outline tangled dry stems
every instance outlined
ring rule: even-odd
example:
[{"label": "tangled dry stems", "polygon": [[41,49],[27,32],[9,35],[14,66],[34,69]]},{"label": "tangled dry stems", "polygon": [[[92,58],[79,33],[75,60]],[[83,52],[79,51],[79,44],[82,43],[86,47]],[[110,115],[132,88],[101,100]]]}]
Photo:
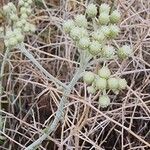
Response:
[{"label": "tangled dry stems", "polygon": [[[116,44],[120,45],[124,43],[128,43],[132,45],[134,49],[134,57],[128,60],[122,62],[118,60],[110,61],[109,66],[114,73],[126,78],[128,82],[128,88],[116,96],[111,93],[111,105],[106,109],[100,109],[98,103],[98,95],[92,96],[87,94],[86,85],[79,81],[72,92],[69,96],[65,114],[61,121],[51,136],[40,145],[39,149],[76,149],[74,150],[83,149],[115,149],[146,149],[150,148],[150,79],[150,54],[149,45],[150,41],[149,36],[150,3],[146,0],[123,1],[119,0],[114,3],[122,13],[121,33],[117,40]],[[0,110],[4,115],[5,123],[5,129],[0,133],[6,137],[6,140],[1,142],[0,149],[23,149],[40,137],[43,132],[42,130],[54,119],[56,111],[59,105],[59,101],[62,96],[61,87],[57,87],[39,70],[25,57],[17,49],[10,53],[5,70],[4,91],[2,97],[4,110]],[[44,0],[36,4],[34,9],[35,13],[30,19],[37,24],[37,34],[31,35],[27,35],[26,42],[26,47],[34,56],[39,63],[50,73],[58,79],[67,84],[70,82],[78,65],[79,56],[74,45],[64,33],[61,26],[63,20],[73,17],[76,12],[83,11],[86,1],[81,2],[73,1],[64,1],[57,3]],[[93,65],[88,69],[95,71],[102,65],[101,64]],[[3,56],[1,51],[1,58]]]}]

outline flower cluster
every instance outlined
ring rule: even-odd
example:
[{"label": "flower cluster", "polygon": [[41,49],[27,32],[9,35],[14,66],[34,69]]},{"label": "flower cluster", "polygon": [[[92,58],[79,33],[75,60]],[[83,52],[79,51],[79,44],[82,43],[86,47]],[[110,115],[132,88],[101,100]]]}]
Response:
[{"label": "flower cluster", "polygon": [[7,47],[14,47],[18,44],[19,44],[24,41],[24,33],[31,32],[35,32],[35,26],[33,24],[29,23],[27,19],[31,14],[32,10],[31,8],[32,0],[20,0],[18,4],[19,8],[19,13],[17,10],[16,6],[11,2],[10,2],[2,8],[8,21],[8,27],[6,29],[6,35],[4,39],[5,45]]},{"label": "flower cluster", "polygon": [[[71,37],[78,48],[80,53],[80,51],[82,51],[86,52],[92,56],[96,57],[95,56],[103,58],[105,60],[116,58],[124,59],[131,56],[133,52],[130,46],[128,45],[124,45],[121,47],[115,47],[113,43],[114,39],[116,38],[120,31],[120,29],[117,24],[118,24],[121,18],[121,16],[118,10],[111,10],[110,6],[108,4],[102,3],[99,8],[94,4],[90,4],[87,6],[85,15],[81,14],[77,14],[74,18],[75,19],[65,21],[63,25],[64,31]],[[112,77],[110,70],[105,66],[103,66],[98,72],[97,74],[96,74],[92,72],[85,72],[84,76],[83,77],[84,82],[92,86],[88,86],[87,89],[90,94],[94,94],[97,90],[102,91],[102,93],[99,99],[99,103],[101,107],[107,107],[110,103],[110,99],[107,94],[106,90],[111,90],[116,94],[121,90],[126,88],[127,84],[126,80],[118,77]]]},{"label": "flower cluster", "polygon": [[[106,92],[106,90],[111,90],[115,93],[117,93],[121,90],[125,89],[127,85],[127,83],[125,79],[122,79],[118,77],[111,77],[111,71],[107,68],[109,67],[103,66],[99,71],[98,69],[98,74],[96,74],[92,72],[85,72],[84,76],[83,77],[84,82],[92,86],[88,86],[87,91],[88,89],[88,93],[93,94],[98,90],[106,94],[101,95],[103,96],[100,96],[99,101],[101,107],[106,107],[110,104],[110,100],[108,100],[109,97],[107,96]],[[107,101],[106,102],[106,97],[107,97]],[[103,104],[104,102],[105,104],[105,105]],[[103,99],[104,97],[104,101]]]},{"label": "flower cluster", "polygon": [[[120,31],[120,30],[117,24],[120,20],[121,16],[119,12],[115,10],[111,12],[110,10],[110,6],[109,5],[104,3],[99,8],[99,13],[95,4],[89,4],[87,7],[85,15],[79,14],[75,16],[74,20],[68,20],[64,22],[63,27],[65,32],[69,34],[71,38],[72,38],[79,49],[80,50],[85,50],[94,56],[100,56],[106,59],[110,59],[114,58],[116,54],[120,58],[125,58],[132,55],[132,50],[129,45],[125,45],[121,48],[116,48],[110,44],[112,39],[116,38]],[[99,16],[96,15],[100,14],[99,15]]]}]

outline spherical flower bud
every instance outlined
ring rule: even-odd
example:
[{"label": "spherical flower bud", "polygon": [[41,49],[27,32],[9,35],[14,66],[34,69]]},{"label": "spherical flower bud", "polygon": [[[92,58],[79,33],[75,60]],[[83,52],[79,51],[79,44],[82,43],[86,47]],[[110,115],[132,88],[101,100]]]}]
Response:
[{"label": "spherical flower bud", "polygon": [[109,78],[108,81],[108,88],[112,90],[114,90],[118,89],[119,85],[119,82],[117,78]]},{"label": "spherical flower bud", "polygon": [[19,0],[18,4],[19,6],[23,6],[25,2],[23,1],[25,0]]},{"label": "spherical flower bud", "polygon": [[92,41],[90,45],[89,51],[92,55],[96,55],[100,53],[101,51],[101,44],[97,41]]},{"label": "spherical flower bud", "polygon": [[87,18],[86,20],[85,15],[79,14],[81,15],[77,15],[75,18],[75,23],[77,26],[86,28],[87,26]]},{"label": "spherical flower bud", "polygon": [[96,5],[92,4],[89,4],[87,7],[86,12],[89,17],[95,17],[97,13],[97,9]]},{"label": "spherical flower bud", "polygon": [[23,18],[22,17],[20,21],[23,26],[27,23],[27,20]]},{"label": "spherical flower bud", "polygon": [[114,38],[119,34],[120,30],[120,28],[116,25],[111,25],[109,26],[110,32],[109,36],[112,38]]},{"label": "spherical flower bud", "polygon": [[11,30],[7,29],[6,32],[6,37],[8,40],[11,36],[12,38],[13,32]]},{"label": "spherical flower bud", "polygon": [[87,37],[82,37],[79,41],[79,43],[78,44],[81,49],[85,49],[89,47],[90,41],[91,40]]},{"label": "spherical flower bud", "polygon": [[106,45],[108,46],[104,46],[102,49],[102,56],[106,58],[113,58],[114,54],[115,54],[115,50],[114,47],[110,46]]},{"label": "spherical flower bud", "polygon": [[70,34],[71,38],[75,40],[78,40],[81,35],[81,28],[77,27],[75,27],[71,29]]},{"label": "spherical flower bud", "polygon": [[27,2],[28,4],[32,4],[34,2],[32,0],[28,0]]},{"label": "spherical flower bud", "polygon": [[93,80],[94,82],[95,77],[94,73],[90,72],[85,72],[84,76],[83,77],[84,82],[88,84],[92,84]]},{"label": "spherical flower bud", "polygon": [[[16,34],[13,30],[12,33],[10,37],[11,38],[15,38],[16,36]],[[8,39],[9,39],[9,38],[8,37]]]},{"label": "spherical flower bud", "polygon": [[100,29],[101,32],[107,37],[109,37],[110,33],[110,28],[107,26],[102,26]]},{"label": "spherical flower bud", "polygon": [[13,11],[14,12],[16,12],[16,8],[14,4],[11,2],[10,2],[6,5],[8,5],[9,9]]},{"label": "spherical flower bud", "polygon": [[27,19],[28,17],[29,16],[25,13],[22,13],[20,17],[22,18],[20,19]]},{"label": "spherical flower bud", "polygon": [[93,86],[89,86],[88,88],[87,86],[87,90],[89,94],[93,94],[97,91],[96,90]]},{"label": "spherical flower bud", "polygon": [[16,14],[12,14],[11,13],[10,18],[12,21],[17,21],[18,20],[18,16]]},{"label": "spherical flower bud", "polygon": [[110,77],[111,73],[109,69],[107,68],[109,67],[104,66],[98,71],[98,75],[103,78],[108,79]]},{"label": "spherical flower bud", "polygon": [[102,90],[106,89],[107,83],[106,79],[104,78],[97,78],[95,81],[96,90],[97,89]]},{"label": "spherical flower bud", "polygon": [[121,90],[126,88],[127,86],[127,81],[124,79],[119,79],[121,78],[118,79],[119,83],[119,89]]},{"label": "spherical flower bud", "polygon": [[17,26],[15,27],[21,28],[23,24],[22,23],[21,21],[17,21],[15,25]]},{"label": "spherical flower bud", "polygon": [[94,31],[92,34],[93,39],[99,41],[97,42],[103,43],[105,39],[105,36],[103,32],[99,31]]},{"label": "spherical flower bud", "polygon": [[9,45],[11,46],[15,46],[19,43],[18,42],[16,38],[10,38],[9,41]]},{"label": "spherical flower bud", "polygon": [[24,7],[28,8],[30,5],[28,2],[28,1],[24,3]]},{"label": "spherical flower bud", "polygon": [[67,33],[69,33],[71,30],[72,29],[74,28],[74,21],[72,20],[68,20],[64,22],[63,27],[64,31]]},{"label": "spherical flower bud", "polygon": [[99,9],[100,14],[101,13],[104,13],[109,14],[110,10],[110,6],[107,4],[103,3],[103,5],[102,3]]},{"label": "spherical flower bud", "polygon": [[100,107],[104,108],[110,105],[110,97],[109,99],[108,95],[103,95],[99,97],[99,103]]},{"label": "spherical flower bud", "polygon": [[22,14],[26,13],[26,9],[27,10],[25,7],[21,7],[20,10],[21,15]]},{"label": "spherical flower bud", "polygon": [[28,23],[26,23],[23,29],[24,32],[29,32],[30,30],[30,24]]},{"label": "spherical flower bud", "polygon": [[80,30],[79,38],[86,37],[90,36],[88,34],[88,33],[87,29],[86,29],[82,27],[83,28],[79,28]]},{"label": "spherical flower bud", "polygon": [[132,55],[133,51],[130,47],[131,46],[125,45],[123,46],[120,48],[119,48],[117,53],[119,57],[119,58],[124,59]]},{"label": "spherical flower bud", "polygon": [[88,33],[87,29],[84,29],[86,28],[75,26],[77,27],[73,27],[70,32],[70,34],[71,38],[75,40],[79,40],[83,37],[88,37],[89,36]]},{"label": "spherical flower bud", "polygon": [[110,18],[110,22],[113,23],[118,23],[120,21],[121,17],[120,13],[116,10],[115,10],[111,13]]},{"label": "spherical flower bud", "polygon": [[9,8],[14,7],[14,4],[11,2],[10,2],[6,5],[8,5],[8,7],[11,7]]},{"label": "spherical flower bud", "polygon": [[109,23],[109,14],[105,13],[102,13],[100,14],[98,19],[100,24],[105,25]]},{"label": "spherical flower bud", "polygon": [[24,41],[24,36],[22,34],[18,34],[17,36],[16,34],[16,38],[18,42],[19,43],[20,43]]}]

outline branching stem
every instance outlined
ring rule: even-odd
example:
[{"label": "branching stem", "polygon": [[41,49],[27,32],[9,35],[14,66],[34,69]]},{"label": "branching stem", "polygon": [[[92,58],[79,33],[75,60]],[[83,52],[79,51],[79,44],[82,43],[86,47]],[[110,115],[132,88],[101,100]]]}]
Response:
[{"label": "branching stem", "polygon": [[20,49],[20,51],[24,54],[25,54],[26,57],[31,61],[32,61],[33,64],[42,72],[53,82],[57,85],[59,85],[63,87],[63,88],[67,88],[67,86],[59,80],[51,75],[48,71],[45,70],[39,62],[35,59],[31,53],[27,50],[26,49],[24,45],[25,44],[20,44],[19,46],[18,44],[18,49]]},{"label": "branching stem", "polygon": [[56,128],[59,122],[63,116],[64,108],[64,107],[67,102],[67,98],[73,88],[77,82],[81,77],[81,75],[85,70],[88,64],[88,62],[90,58],[91,57],[86,56],[84,52],[81,56],[81,60],[79,61],[81,61],[80,66],[77,70],[73,78],[70,83],[65,90],[63,94],[63,96],[61,100],[57,111],[56,110],[56,115],[52,123],[53,124],[50,124],[46,131],[46,133],[45,133],[34,142],[25,149],[26,150],[32,150],[36,147],[42,143],[42,141],[44,141],[49,135],[50,134],[55,130],[56,130]]}]

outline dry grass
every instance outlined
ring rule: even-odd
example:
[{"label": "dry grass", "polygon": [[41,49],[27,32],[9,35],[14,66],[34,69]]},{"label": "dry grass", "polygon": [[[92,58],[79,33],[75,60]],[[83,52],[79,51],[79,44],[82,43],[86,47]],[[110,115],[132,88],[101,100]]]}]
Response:
[{"label": "dry grass", "polygon": [[[87,94],[86,87],[80,80],[68,98],[69,102],[66,107],[66,111],[60,123],[52,134],[38,149],[45,150],[56,149],[63,150],[96,150],[100,149],[111,150],[146,150],[150,149],[150,0],[116,0],[113,5],[122,12],[121,33],[116,41],[118,45],[125,43],[129,43],[134,48],[134,57],[123,61],[115,60],[108,62],[113,73],[126,78],[128,82],[128,88],[117,95],[109,93],[111,100],[111,104],[108,108],[104,109],[99,108],[98,101],[98,95],[92,96]],[[2,100],[4,110],[0,110],[3,113],[5,121],[5,127],[2,133],[6,138],[0,145],[1,150],[9,149],[12,150],[18,150],[23,149],[37,139],[42,133],[42,131],[54,118],[55,113],[58,107],[62,92],[60,88],[54,85],[18,50],[14,50],[10,52],[7,65],[5,67],[5,79],[3,85],[4,91],[2,96]],[[67,84],[71,80],[78,65],[78,53],[74,45],[69,38],[64,33],[61,26],[63,21],[74,16],[78,12],[84,12],[84,6],[88,2],[83,0],[78,1],[64,0],[40,0],[34,4],[34,13],[30,18],[37,26],[37,31],[35,35],[26,35],[26,47],[47,71],[61,81]],[[101,64],[91,65],[89,69],[95,71],[99,68]],[[101,2],[97,0],[97,4]],[[107,2],[112,4],[110,0]]]}]

